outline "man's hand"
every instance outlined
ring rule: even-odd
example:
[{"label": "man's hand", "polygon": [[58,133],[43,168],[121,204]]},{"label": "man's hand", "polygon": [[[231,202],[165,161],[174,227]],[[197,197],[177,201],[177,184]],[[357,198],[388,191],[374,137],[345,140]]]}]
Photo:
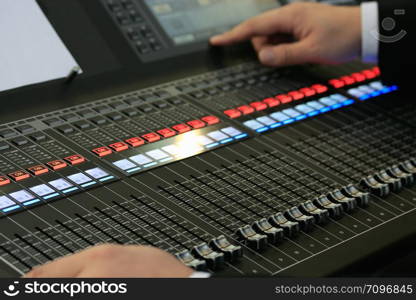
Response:
[{"label": "man's hand", "polygon": [[132,278],[136,277],[145,278],[163,278],[188,277],[193,273],[192,269],[188,268],[173,256],[161,250],[155,248],[142,246],[131,246],[101,245],[89,249],[74,255],[65,257],[39,267],[34,268],[32,271],[25,275],[25,278]]},{"label": "man's hand", "polygon": [[361,11],[359,7],[337,7],[324,4],[310,3],[295,3],[268,12],[248,20],[228,32],[212,38],[211,43],[217,46],[229,45],[247,40],[251,40],[257,52],[262,63],[269,66],[283,66],[307,63],[341,63],[354,59],[360,55],[361,47]]}]

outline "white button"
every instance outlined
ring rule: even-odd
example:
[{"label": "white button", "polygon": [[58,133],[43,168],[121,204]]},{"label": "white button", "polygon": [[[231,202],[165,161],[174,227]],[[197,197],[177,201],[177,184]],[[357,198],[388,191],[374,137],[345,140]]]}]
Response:
[{"label": "white button", "polygon": [[228,128],[221,129],[221,131],[230,136],[234,137],[239,135],[243,133],[242,132],[233,127],[226,127]]},{"label": "white button", "polygon": [[53,189],[48,186],[44,184],[40,184],[42,185],[35,186],[29,189],[33,192],[39,196],[43,196],[51,194],[55,192]]},{"label": "white button", "polygon": [[289,119],[289,116],[286,115],[281,112],[277,112],[270,115],[270,116],[277,121],[282,122]]},{"label": "white button", "polygon": [[172,145],[166,146],[162,148],[162,150],[170,154],[176,156],[174,155],[179,155],[181,151],[180,148],[173,144]]},{"label": "white button", "polygon": [[263,124],[268,126],[273,124],[277,122],[269,117],[265,116],[264,116],[262,117],[257,118],[257,121],[261,122]]},{"label": "white button", "polygon": [[15,203],[7,197],[5,196],[0,196],[0,209],[2,209],[10,206],[15,205]]},{"label": "white button", "polygon": [[58,190],[63,190],[73,186],[72,184],[71,184],[67,181],[63,179],[56,179],[58,180],[50,181],[49,184]]},{"label": "white button", "polygon": [[160,160],[168,157],[170,156],[166,153],[158,149],[154,150],[153,150],[146,153],[147,155],[156,160]]},{"label": "white button", "polygon": [[252,120],[244,122],[244,125],[249,128],[253,130],[256,130],[260,128],[264,127],[264,125],[255,120]]},{"label": "white button", "polygon": [[197,139],[197,143],[203,146],[204,146],[214,143],[214,141],[206,136],[198,136]]},{"label": "white button", "polygon": [[34,199],[33,195],[23,190],[18,191],[10,194],[8,195],[19,202],[26,202],[26,201]]},{"label": "white button", "polygon": [[130,157],[130,161],[131,160],[138,164],[142,166],[147,164],[153,162],[153,160],[146,156],[141,154],[138,155]]},{"label": "white button", "polygon": [[132,162],[126,159],[122,159],[124,160],[118,160],[120,161],[113,162],[113,166],[114,165],[120,169],[124,171],[131,169],[137,166]]},{"label": "white button", "polygon": [[100,168],[92,168],[94,169],[87,170],[86,173],[96,179],[98,179],[109,176],[109,174]]},{"label": "white button", "polygon": [[68,180],[69,179],[73,182],[79,185],[91,181],[91,178],[82,173],[78,173],[68,176]]},{"label": "white button", "polygon": [[219,131],[214,131],[210,133],[209,132],[208,136],[216,141],[221,141],[225,139],[229,138],[229,136]]}]

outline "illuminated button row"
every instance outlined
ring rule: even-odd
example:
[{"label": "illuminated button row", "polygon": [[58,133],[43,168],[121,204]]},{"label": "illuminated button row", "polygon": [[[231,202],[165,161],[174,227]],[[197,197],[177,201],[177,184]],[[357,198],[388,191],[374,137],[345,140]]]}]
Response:
[{"label": "illuminated button row", "polygon": [[385,94],[387,94],[398,90],[398,86],[395,85],[391,86],[387,86],[383,85],[380,81],[376,81],[370,83],[366,85],[362,85],[352,89],[348,90],[348,93],[353,96],[363,101]]},{"label": "illuminated button row", "polygon": [[69,165],[68,163],[72,165],[77,165],[86,161],[86,159],[80,155],[74,155],[67,157],[62,160],[57,160],[50,162],[45,165],[39,165],[30,167],[26,170],[19,170],[8,174],[8,177],[4,176],[0,176],[0,187],[11,183],[11,178],[15,182],[22,181],[29,178],[33,175],[34,176],[39,176],[43,174],[48,173],[50,169],[55,171],[63,168]]},{"label": "illuminated button row", "polygon": [[203,117],[199,120],[193,120],[189,121],[185,124],[178,124],[171,127],[173,128],[166,128],[153,132],[143,135],[140,137],[135,137],[128,139],[123,142],[118,142],[110,145],[96,148],[91,151],[99,157],[104,157],[110,155],[114,152],[121,152],[126,150],[130,147],[135,148],[139,147],[147,143],[153,143],[159,141],[163,138],[168,138],[191,131],[195,129],[203,128],[207,126],[214,125],[220,123],[220,118],[211,115]]},{"label": "illuminated button row", "polygon": [[0,195],[0,211],[5,214],[11,212],[48,200],[55,199],[77,192],[81,190],[91,188],[99,183],[103,183],[115,179],[115,177],[101,168],[97,167],[95,168],[89,169],[84,172],[77,172],[63,178],[59,178],[37,185],[30,187],[27,189],[23,189],[12,192],[6,195]]},{"label": "illuminated button row", "polygon": [[324,97],[315,101],[311,101],[277,112],[251,120],[244,122],[244,125],[249,128],[260,133],[276,128],[296,122],[334,110],[353,104],[355,101],[339,94],[335,94],[328,97]]},{"label": "illuminated button row", "polygon": [[310,97],[318,94],[322,94],[328,91],[328,87],[324,85],[320,84],[315,84],[315,85],[298,90],[290,92],[286,94],[277,95],[276,97],[267,98],[262,101],[255,102],[232,109],[225,110],[224,113],[226,115],[231,119],[235,119],[244,115],[248,115],[253,113],[257,111],[262,111],[271,108],[276,107],[282,104],[286,104],[295,101],[303,99],[306,97]]},{"label": "illuminated button row", "polygon": [[375,67],[371,69],[364,70],[360,72],[353,73],[349,75],[334,79],[329,80],[329,84],[333,86],[335,88],[342,88],[342,87],[351,85],[368,80],[371,80],[379,76],[380,76],[380,71],[379,67]]},{"label": "illuminated button row", "polygon": [[118,169],[127,173],[134,173],[143,169],[149,168],[175,159],[187,157],[200,153],[207,149],[211,149],[227,143],[245,138],[248,135],[233,127],[228,127],[220,130],[212,131],[205,135],[189,134],[176,143],[133,156],[113,162],[113,165]]}]

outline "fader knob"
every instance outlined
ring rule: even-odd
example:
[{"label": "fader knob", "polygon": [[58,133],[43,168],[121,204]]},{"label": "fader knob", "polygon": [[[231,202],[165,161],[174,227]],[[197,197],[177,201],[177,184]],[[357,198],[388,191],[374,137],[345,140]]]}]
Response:
[{"label": "fader knob", "polygon": [[254,230],[261,234],[263,234],[267,235],[269,243],[274,244],[276,244],[282,240],[284,236],[284,232],[283,229],[274,227],[269,223],[267,219],[264,218],[260,220],[255,222],[254,222],[252,226]]},{"label": "fader knob", "polygon": [[251,226],[247,225],[243,227],[242,227],[237,230],[237,234],[240,239],[248,246],[255,250],[259,251],[264,249],[267,247],[268,243],[268,238],[266,235],[257,233]]}]

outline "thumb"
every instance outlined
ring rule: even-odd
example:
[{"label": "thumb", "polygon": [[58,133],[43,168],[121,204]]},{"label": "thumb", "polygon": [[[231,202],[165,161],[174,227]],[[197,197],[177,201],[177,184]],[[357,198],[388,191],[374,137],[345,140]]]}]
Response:
[{"label": "thumb", "polygon": [[267,46],[263,48],[259,51],[259,59],[261,63],[268,66],[279,67],[287,66],[292,65],[303,64],[309,62],[308,52],[309,48],[306,42],[302,41],[297,42],[280,44],[275,46]]}]

